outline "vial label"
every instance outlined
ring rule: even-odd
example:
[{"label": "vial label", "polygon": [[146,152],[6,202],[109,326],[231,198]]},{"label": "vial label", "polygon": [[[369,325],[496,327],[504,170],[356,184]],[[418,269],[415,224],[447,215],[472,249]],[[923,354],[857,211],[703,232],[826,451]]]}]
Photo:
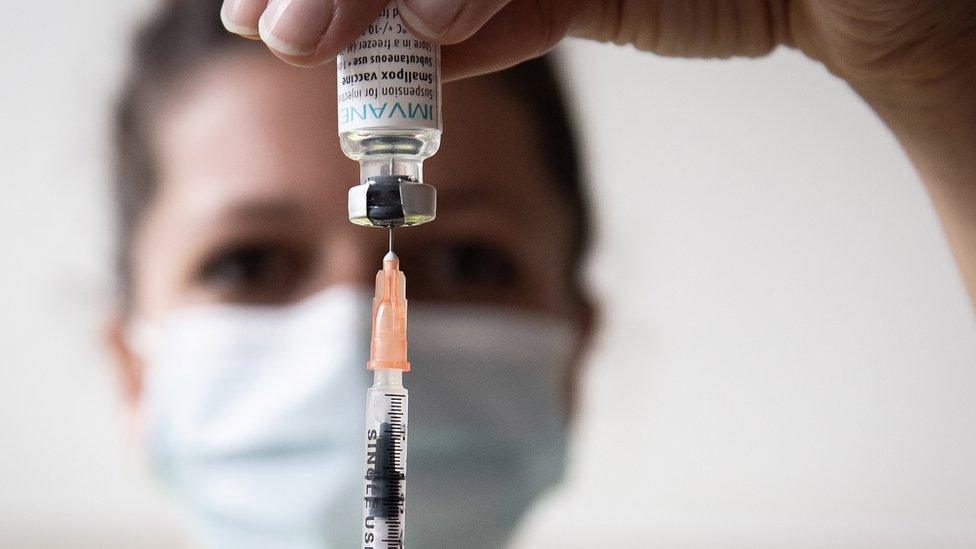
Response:
[{"label": "vial label", "polygon": [[395,3],[391,2],[361,36],[348,45],[337,58],[338,110],[338,133],[365,128],[396,128],[441,129],[440,102],[440,46],[414,38],[402,23]]}]

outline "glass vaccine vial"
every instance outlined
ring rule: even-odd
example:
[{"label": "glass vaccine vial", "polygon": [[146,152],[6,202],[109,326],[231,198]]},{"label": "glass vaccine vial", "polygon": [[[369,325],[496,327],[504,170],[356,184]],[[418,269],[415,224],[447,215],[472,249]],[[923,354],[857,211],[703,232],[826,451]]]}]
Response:
[{"label": "glass vaccine vial", "polygon": [[441,111],[440,46],[415,38],[403,25],[394,2],[390,3],[364,33],[346,47],[337,58],[338,126],[341,148],[346,156],[360,163],[360,184],[349,190],[349,219],[354,223],[367,226],[390,227],[417,225],[434,219],[436,212],[436,190],[423,182],[423,161],[438,151],[442,126]]}]

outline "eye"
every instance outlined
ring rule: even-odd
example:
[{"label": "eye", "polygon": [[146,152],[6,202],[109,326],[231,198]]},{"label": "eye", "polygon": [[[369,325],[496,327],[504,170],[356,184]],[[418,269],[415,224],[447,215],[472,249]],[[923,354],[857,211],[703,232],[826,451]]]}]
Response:
[{"label": "eye", "polygon": [[305,281],[312,261],[311,254],[293,245],[270,242],[254,242],[237,244],[216,252],[204,263],[197,278],[206,291],[216,293],[219,300],[251,303],[276,303],[288,301],[298,292]]},{"label": "eye", "polygon": [[473,242],[463,242],[447,245],[438,253],[434,253],[430,258],[432,271],[438,279],[452,285],[473,289],[484,290],[509,289],[518,283],[518,270],[512,257],[500,247],[489,243]]}]

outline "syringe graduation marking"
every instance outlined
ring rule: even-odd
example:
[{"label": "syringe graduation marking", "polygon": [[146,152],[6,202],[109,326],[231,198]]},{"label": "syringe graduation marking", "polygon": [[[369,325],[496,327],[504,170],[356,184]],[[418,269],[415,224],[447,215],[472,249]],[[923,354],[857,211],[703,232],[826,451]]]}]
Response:
[{"label": "syringe graduation marking", "polygon": [[[384,392],[374,394],[376,409],[382,410],[380,417],[367,431],[367,440],[365,506],[365,517],[364,548],[383,547],[403,548],[403,518],[405,499],[405,464],[403,460],[406,444],[406,394]],[[384,521],[382,526],[374,521]],[[375,546],[371,542],[380,543]]]},{"label": "syringe graduation marking", "polygon": [[380,424],[375,443],[370,444],[374,456],[367,456],[367,463],[373,462],[374,468],[367,470],[366,478],[372,485],[365,497],[370,516],[387,519],[388,530],[399,532],[399,518],[405,498],[402,491],[405,475],[401,458],[402,454],[402,443],[405,432],[402,420],[404,395],[386,393],[390,403],[388,416],[389,420]]}]

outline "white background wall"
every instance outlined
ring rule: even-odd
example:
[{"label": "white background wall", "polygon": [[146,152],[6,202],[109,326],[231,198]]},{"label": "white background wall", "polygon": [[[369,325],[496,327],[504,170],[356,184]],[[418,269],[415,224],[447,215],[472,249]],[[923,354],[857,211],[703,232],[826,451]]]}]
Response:
[{"label": "white background wall", "polygon": [[[700,62],[658,59],[623,49],[574,42],[564,51],[586,133],[600,230],[591,273],[603,310],[603,331],[588,372],[568,483],[545,501],[523,527],[518,547],[970,547],[976,545],[976,348],[976,323],[925,194],[892,137],[847,88],[797,53],[782,51],[762,61]],[[0,241],[6,257],[0,277],[0,547],[170,547],[180,538],[174,511],[153,492],[124,441],[113,381],[98,344],[98,324],[111,291],[111,226],[106,187],[107,112],[124,60],[123,47],[132,23],[151,3],[115,0],[91,3],[60,1],[8,5],[0,64],[4,74],[0,94],[0,177],[5,193],[0,203]]]}]

